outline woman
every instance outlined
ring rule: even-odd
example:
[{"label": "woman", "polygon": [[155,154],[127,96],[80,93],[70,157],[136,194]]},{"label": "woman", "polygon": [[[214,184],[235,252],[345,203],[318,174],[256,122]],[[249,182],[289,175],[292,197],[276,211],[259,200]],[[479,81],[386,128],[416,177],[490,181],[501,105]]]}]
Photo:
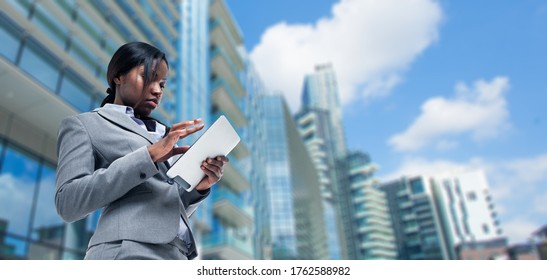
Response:
[{"label": "woman", "polygon": [[177,147],[175,142],[202,129],[201,119],[176,123],[170,129],[149,116],[160,103],[168,72],[168,63],[163,52],[148,44],[139,41],[122,45],[113,56],[108,66],[107,79],[109,85],[108,94],[101,107],[93,111],[65,118],[60,125],[58,140],[57,190],[55,200],[58,213],[66,222],[74,222],[101,208],[102,212],[96,230],[89,243],[85,259],[191,259],[197,256],[195,242],[187,219],[198,205],[210,192],[210,187],[222,177],[224,167],[228,160],[224,155],[204,161],[201,167],[206,176],[193,191],[187,192],[165,174],[170,165],[168,160],[173,156],[184,153],[189,146]]}]

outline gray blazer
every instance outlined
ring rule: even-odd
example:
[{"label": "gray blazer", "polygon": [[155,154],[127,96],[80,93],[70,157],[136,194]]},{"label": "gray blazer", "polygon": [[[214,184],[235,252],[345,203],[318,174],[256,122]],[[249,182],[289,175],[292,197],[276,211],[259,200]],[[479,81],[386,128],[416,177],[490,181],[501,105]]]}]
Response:
[{"label": "gray blazer", "polygon": [[[146,147],[154,142],[150,135],[130,118],[121,112],[101,108],[99,110],[65,118],[61,123],[58,136],[58,145],[57,187],[55,202],[58,213],[67,222],[78,221],[99,208],[103,208],[96,230],[89,243],[89,247],[101,243],[127,239],[139,242],[158,244],[167,244],[177,236],[180,216],[189,225],[188,218],[199,204],[211,191],[199,192],[195,190],[188,192],[167,177],[165,173],[170,165],[166,162],[154,164]],[[189,248],[195,252],[195,242],[189,226],[193,249]],[[196,253],[188,258],[195,257]]]}]

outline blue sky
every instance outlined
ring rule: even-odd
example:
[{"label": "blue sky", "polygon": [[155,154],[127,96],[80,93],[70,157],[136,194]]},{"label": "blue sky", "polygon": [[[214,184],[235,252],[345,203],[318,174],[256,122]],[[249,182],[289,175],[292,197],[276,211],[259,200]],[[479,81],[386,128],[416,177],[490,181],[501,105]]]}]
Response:
[{"label": "blue sky", "polygon": [[304,74],[313,72],[313,64],[332,62],[337,73],[343,106],[348,148],[366,150],[380,167],[377,176],[384,181],[404,175],[431,174],[446,171],[484,170],[496,203],[503,229],[511,243],[524,241],[532,231],[547,223],[547,112],[544,108],[547,103],[547,2],[538,0],[512,1],[466,1],[394,0],[376,1],[362,0],[332,1],[328,0],[272,1],[226,0],[242,31],[246,48],[268,88],[273,91],[282,90],[294,111],[298,108],[301,83]]}]

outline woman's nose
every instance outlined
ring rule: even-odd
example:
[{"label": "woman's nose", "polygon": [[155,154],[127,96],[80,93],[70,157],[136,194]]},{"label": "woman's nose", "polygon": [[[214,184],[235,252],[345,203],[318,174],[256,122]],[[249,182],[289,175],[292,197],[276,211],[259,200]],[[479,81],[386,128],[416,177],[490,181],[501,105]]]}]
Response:
[{"label": "woman's nose", "polygon": [[163,91],[160,85],[161,84],[157,82],[153,82],[151,86],[151,92],[152,94],[157,96],[161,95]]}]

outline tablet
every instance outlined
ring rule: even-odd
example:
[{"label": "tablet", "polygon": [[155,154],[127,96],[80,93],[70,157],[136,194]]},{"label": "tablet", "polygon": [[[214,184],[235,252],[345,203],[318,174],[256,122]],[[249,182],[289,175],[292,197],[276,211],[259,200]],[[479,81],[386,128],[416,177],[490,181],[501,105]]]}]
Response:
[{"label": "tablet", "polygon": [[184,188],[188,192],[192,191],[203,178],[206,174],[200,168],[203,161],[208,158],[213,158],[217,156],[227,156],[235,147],[240,142],[240,137],[224,115],[221,115],[194,143],[186,152],[173,163],[171,167],[167,172],[167,176],[171,178]]}]

